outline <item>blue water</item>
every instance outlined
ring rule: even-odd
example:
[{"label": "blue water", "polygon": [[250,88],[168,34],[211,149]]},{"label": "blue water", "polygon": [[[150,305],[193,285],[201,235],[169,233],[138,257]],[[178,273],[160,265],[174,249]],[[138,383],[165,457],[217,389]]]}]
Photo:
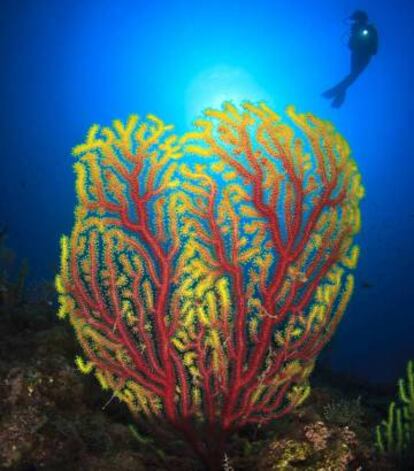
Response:
[{"label": "blue water", "polygon": [[[82,140],[89,125],[94,122],[109,124],[113,118],[125,118],[131,113],[153,113],[176,125],[178,132],[183,132],[200,109],[208,105],[218,105],[222,99],[266,99],[279,111],[291,102],[301,111],[310,111],[333,122],[349,141],[362,172],[367,194],[362,207],[363,229],[359,237],[362,253],[358,269],[355,293],[334,341],[330,357],[336,370],[354,374],[371,381],[394,381],[402,374],[407,360],[414,357],[413,265],[414,204],[413,199],[414,151],[412,121],[414,102],[412,87],[414,83],[414,3],[406,1],[299,1],[289,2],[256,0],[252,2],[213,0],[207,2],[167,1],[1,0],[0,5],[0,160],[0,224],[7,226],[10,244],[20,256],[29,259],[32,279],[51,278],[57,269],[60,234],[70,232],[75,204],[71,148]],[[345,34],[348,26],[342,20],[356,8],[365,8],[380,32],[380,52],[351,89],[342,108],[334,111],[319,94],[347,74],[349,60]]]}]

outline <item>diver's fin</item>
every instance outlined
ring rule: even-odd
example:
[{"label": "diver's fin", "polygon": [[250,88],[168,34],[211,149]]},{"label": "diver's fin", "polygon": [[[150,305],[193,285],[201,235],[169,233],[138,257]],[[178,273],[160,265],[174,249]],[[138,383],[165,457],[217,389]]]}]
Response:
[{"label": "diver's fin", "polygon": [[329,89],[322,93],[322,96],[325,98],[329,99],[334,98],[337,94],[338,92],[337,87],[332,87],[334,88]]},{"label": "diver's fin", "polygon": [[329,89],[322,94],[323,97],[328,99],[332,99],[333,100],[331,104],[333,108],[339,108],[344,102],[346,95],[347,85],[343,82],[341,82],[341,83],[330,89]]},{"label": "diver's fin", "polygon": [[337,108],[341,107],[345,100],[346,94],[346,89],[341,89],[336,95],[332,103],[332,107]]}]

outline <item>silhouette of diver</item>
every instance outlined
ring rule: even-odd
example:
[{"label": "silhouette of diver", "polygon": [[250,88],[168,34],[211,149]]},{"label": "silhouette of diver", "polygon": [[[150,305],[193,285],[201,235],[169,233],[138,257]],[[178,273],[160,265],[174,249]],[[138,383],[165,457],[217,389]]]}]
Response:
[{"label": "silhouette of diver", "polygon": [[348,87],[353,84],[369,63],[372,56],[376,54],[378,49],[378,34],[376,29],[373,25],[368,23],[368,17],[367,13],[361,10],[356,10],[349,18],[352,22],[350,37],[348,42],[348,46],[351,50],[351,71],[345,78],[334,87],[324,92],[322,96],[329,99],[333,99],[332,106],[338,108],[343,104]]}]

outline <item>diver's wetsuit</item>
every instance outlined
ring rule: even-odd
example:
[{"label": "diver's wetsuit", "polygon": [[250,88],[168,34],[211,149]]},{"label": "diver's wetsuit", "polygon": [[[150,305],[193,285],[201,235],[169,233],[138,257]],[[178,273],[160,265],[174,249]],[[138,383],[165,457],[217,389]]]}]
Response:
[{"label": "diver's wetsuit", "polygon": [[334,87],[324,92],[323,96],[327,98],[333,98],[332,106],[337,108],[341,106],[345,99],[347,89],[359,76],[368,65],[373,55],[377,54],[378,46],[378,36],[376,28],[373,25],[357,22],[352,25],[350,40],[349,38],[348,46],[351,50],[351,71],[341,82]]}]

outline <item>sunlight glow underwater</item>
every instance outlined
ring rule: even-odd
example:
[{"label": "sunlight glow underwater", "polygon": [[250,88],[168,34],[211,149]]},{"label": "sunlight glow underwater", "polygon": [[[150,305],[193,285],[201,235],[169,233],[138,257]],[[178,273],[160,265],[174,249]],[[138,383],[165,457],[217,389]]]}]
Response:
[{"label": "sunlight glow underwater", "polygon": [[253,102],[265,100],[269,105],[272,105],[272,101],[270,94],[265,91],[244,69],[227,65],[217,65],[198,74],[193,80],[188,87],[186,95],[186,120],[188,125],[196,118],[197,118],[206,107],[219,109],[224,101],[230,101],[237,105],[246,100]]}]

